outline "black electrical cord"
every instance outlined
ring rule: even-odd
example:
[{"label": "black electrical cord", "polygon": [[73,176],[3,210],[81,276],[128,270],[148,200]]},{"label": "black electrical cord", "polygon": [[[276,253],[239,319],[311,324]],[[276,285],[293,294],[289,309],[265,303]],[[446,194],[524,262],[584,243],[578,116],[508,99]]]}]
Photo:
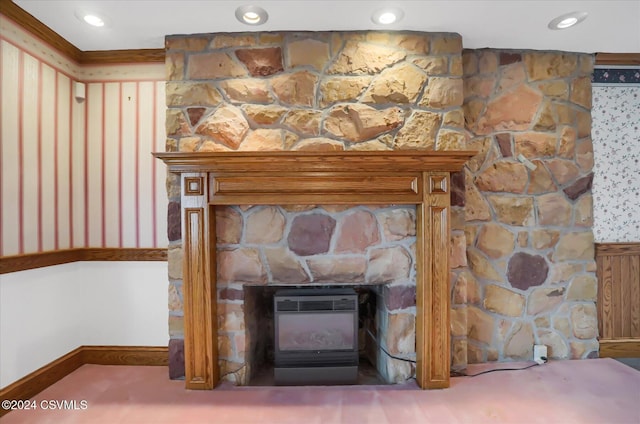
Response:
[{"label": "black electrical cord", "polygon": [[[504,371],[515,371],[528,369],[542,364],[536,362],[525,367],[517,368],[501,368],[488,370],[484,371],[474,374],[467,374],[462,372],[456,371],[451,371],[450,375],[453,377],[473,377],[493,372]],[[543,363],[547,362],[547,357],[540,357],[544,361]]]},{"label": "black electrical cord", "polygon": [[416,362],[417,361],[406,358],[399,357],[391,354],[380,344],[378,342],[376,338],[371,332],[369,329],[366,329],[367,333],[372,337],[376,344],[378,348],[380,348],[385,354],[394,359],[402,361],[409,362],[415,364]]}]

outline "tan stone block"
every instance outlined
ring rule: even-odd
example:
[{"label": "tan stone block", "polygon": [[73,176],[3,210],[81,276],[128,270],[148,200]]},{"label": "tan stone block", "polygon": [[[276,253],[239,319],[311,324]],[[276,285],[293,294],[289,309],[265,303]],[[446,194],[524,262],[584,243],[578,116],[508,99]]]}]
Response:
[{"label": "tan stone block", "polygon": [[539,196],[536,199],[538,218],[538,224],[544,226],[561,226],[565,227],[571,225],[572,205],[562,193],[551,193]]},{"label": "tan stone block", "polygon": [[563,339],[561,335],[553,331],[549,330],[542,330],[538,332],[538,343],[544,345],[548,347],[547,357],[554,359],[567,359],[569,356],[569,348],[567,344]]},{"label": "tan stone block", "polygon": [[467,307],[467,317],[468,337],[474,340],[491,345],[493,340],[495,325],[494,318],[490,315],[478,308],[471,306]]},{"label": "tan stone block", "polygon": [[414,103],[417,98],[418,94],[422,92],[424,84],[427,79],[427,75],[415,66],[407,62],[403,62],[391,68],[383,70],[371,83],[360,101],[366,103],[379,103],[383,104],[392,103]]},{"label": "tan stone block", "polygon": [[540,317],[536,317],[534,321],[537,328],[548,328],[550,327],[550,323],[549,316],[538,316]]},{"label": "tan stone block", "polygon": [[518,162],[513,162],[509,160],[495,161],[492,166],[488,167],[477,176],[474,181],[479,190],[491,192],[524,193],[528,180],[528,174],[525,166]]},{"label": "tan stone block", "polygon": [[237,331],[242,331],[245,329],[244,310],[244,305],[241,303],[223,303],[217,302],[217,320],[219,330],[224,332]]},{"label": "tan stone block", "polygon": [[588,172],[592,170],[594,165],[594,161],[592,140],[588,138],[577,143],[576,150],[576,162],[579,168],[583,172]]},{"label": "tan stone block", "polygon": [[507,337],[504,348],[504,355],[509,358],[525,360],[532,358],[534,341],[533,329],[530,323],[520,322],[516,322],[513,327],[510,335]]},{"label": "tan stone block", "polygon": [[369,140],[400,126],[404,120],[403,112],[399,107],[394,107],[378,110],[363,104],[333,106],[324,122],[324,128],[329,134],[339,138],[343,138],[352,142],[357,142]]},{"label": "tan stone block", "polygon": [[429,52],[429,34],[425,33],[397,32],[385,32],[374,31],[370,32],[367,32],[365,37],[367,41],[386,45],[396,46],[410,53],[417,54],[425,54]]},{"label": "tan stone block", "polygon": [[555,230],[539,229],[533,230],[533,247],[538,250],[542,250],[546,249],[551,248],[556,245],[560,235],[559,231]]},{"label": "tan stone block", "polygon": [[426,111],[415,111],[407,120],[402,128],[398,132],[394,141],[394,145],[395,149],[403,150],[410,149],[433,150],[436,141],[435,137],[441,122],[441,118],[440,114]]},{"label": "tan stone block", "polygon": [[345,215],[340,217],[338,223],[339,234],[335,243],[334,251],[338,253],[359,253],[364,254],[369,247],[379,244],[381,239],[378,223],[374,214],[369,211],[361,210],[352,210]]},{"label": "tan stone block", "polygon": [[577,63],[577,55],[570,53],[534,53],[527,53],[523,54],[524,61],[526,65],[530,81],[537,81],[541,80],[565,78],[571,75],[576,71]]},{"label": "tan stone block", "polygon": [[179,201],[181,190],[181,179],[179,174],[167,173],[166,181],[165,183],[167,194],[168,199],[178,199]]},{"label": "tan stone block", "polygon": [[[347,256],[317,256],[307,259],[308,268],[312,275],[313,283],[335,283],[335,281],[339,281],[347,283],[362,283],[365,277],[365,272],[370,272],[367,268],[367,260],[363,256],[353,255]],[[388,266],[392,269],[392,264]],[[391,269],[388,273],[392,273]],[[406,264],[400,265],[405,266]]]},{"label": "tan stone block", "polygon": [[487,223],[481,227],[477,240],[477,247],[489,257],[495,259],[504,257],[513,252],[515,238],[512,232],[501,225],[493,223]]},{"label": "tan stone block", "polygon": [[566,100],[569,96],[569,86],[565,80],[554,80],[550,81],[543,81],[535,86],[541,91],[548,97],[558,99],[562,99]]},{"label": "tan stone block", "polygon": [[233,332],[233,340],[236,356],[238,359],[244,360],[246,352],[246,347],[247,345],[246,340],[246,336],[245,332]]},{"label": "tan stone block", "polygon": [[259,44],[262,45],[274,44],[279,45],[281,44],[284,38],[282,33],[259,32],[258,35]]},{"label": "tan stone block", "polygon": [[452,206],[450,215],[451,217],[451,231],[464,231],[465,226],[466,224],[464,207]]},{"label": "tan stone block", "polygon": [[488,259],[479,251],[473,248],[467,248],[467,258],[469,266],[475,276],[488,280],[499,282],[505,281],[504,279]]},{"label": "tan stone block", "polygon": [[261,128],[253,131],[249,132],[237,149],[239,151],[276,151],[283,150],[282,130],[278,129],[265,129]]},{"label": "tan stone block", "polygon": [[271,206],[266,206],[263,208],[251,211],[246,218],[245,242],[251,244],[255,244],[259,245],[270,244],[279,242],[283,238],[286,221],[285,217],[277,207]]},{"label": "tan stone block", "polygon": [[178,244],[174,245],[170,245],[168,248],[168,272],[169,278],[176,280],[182,280],[183,276],[183,265],[182,267],[183,259],[183,253],[182,246]]},{"label": "tan stone block", "polygon": [[580,74],[584,75],[589,76],[593,73],[595,60],[595,56],[591,54],[580,54],[579,57],[579,68]]},{"label": "tan stone block", "polygon": [[375,249],[370,252],[370,256],[366,274],[366,280],[368,284],[380,284],[404,281],[409,277],[412,263],[410,254],[402,246],[394,246],[394,247]]},{"label": "tan stone block", "polygon": [[168,301],[169,311],[174,312],[182,312],[183,310],[182,294],[175,282],[170,282],[168,290]]},{"label": "tan stone block", "polygon": [[576,113],[576,122],[577,134],[578,138],[591,137],[591,126],[592,120],[590,111],[582,111],[578,110]]},{"label": "tan stone block", "polygon": [[496,73],[498,69],[498,55],[494,51],[488,50],[480,50],[479,53],[478,65],[479,69],[479,73],[483,74],[488,73]]},{"label": "tan stone block", "polygon": [[453,340],[452,365],[451,363],[452,369],[465,369],[467,365],[467,340]]},{"label": "tan stone block", "polygon": [[462,51],[462,37],[458,34],[445,34],[447,35],[439,34],[433,34],[431,40],[431,46],[430,53],[435,55],[440,54],[460,54]]},{"label": "tan stone block", "polygon": [[166,118],[165,122],[166,132],[168,136],[175,135],[175,136],[186,135],[191,135],[191,129],[187,120],[182,110],[180,109],[166,109]]},{"label": "tan stone block", "polygon": [[174,152],[178,151],[178,141],[175,139],[171,138],[167,138],[165,144],[165,151],[168,152]]},{"label": "tan stone block", "polygon": [[463,75],[468,76],[478,73],[478,58],[475,50],[466,50],[462,52]]},{"label": "tan stone block", "polygon": [[228,206],[218,206],[215,208],[216,222],[216,236],[218,244],[236,244],[240,242],[242,235],[243,222],[241,214],[233,208]]},{"label": "tan stone block", "polygon": [[493,148],[493,141],[491,137],[476,137],[468,140],[467,146],[469,149],[477,152],[478,153],[474,156],[467,162],[466,167],[472,172],[478,172],[488,160],[491,155],[489,154]]},{"label": "tan stone block", "polygon": [[428,82],[423,95],[419,103],[420,106],[429,108],[440,109],[447,109],[456,106],[461,106],[463,103],[463,81],[461,78],[431,77]]},{"label": "tan stone block", "polygon": [[386,144],[382,142],[378,140],[373,140],[349,145],[346,150],[363,151],[389,151],[394,150]]},{"label": "tan stone block", "polygon": [[526,82],[526,73],[523,62],[518,62],[502,67],[501,72],[501,76],[499,80],[497,88],[497,92],[502,92],[510,89]]},{"label": "tan stone block", "polygon": [[247,71],[242,65],[234,60],[228,53],[217,51],[216,52],[193,54],[188,56],[188,80],[205,80],[221,78],[227,78],[247,76]]},{"label": "tan stone block", "polygon": [[556,284],[568,282],[572,279],[574,275],[582,271],[582,264],[563,263],[559,263],[553,265],[550,276],[549,282]]},{"label": "tan stone block", "polygon": [[555,317],[553,320],[553,327],[566,338],[570,337],[572,333],[571,326],[569,319],[565,317]]},{"label": "tan stone block", "polygon": [[232,345],[231,340],[228,334],[219,333],[217,338],[218,340],[218,356],[223,359],[233,359],[235,357]]},{"label": "tan stone block", "polygon": [[442,123],[443,126],[457,128],[464,128],[464,114],[462,109],[454,109],[444,113]]},{"label": "tan stone block", "polygon": [[451,244],[450,263],[449,265],[451,269],[467,266],[466,249],[466,238],[464,234],[456,233],[451,236]]},{"label": "tan stone block", "polygon": [[506,197],[497,195],[487,196],[489,202],[495,213],[498,221],[509,225],[524,226],[528,226],[532,225],[534,221],[533,208],[534,204],[532,198],[528,197]]},{"label": "tan stone block", "polygon": [[577,300],[580,301],[596,301],[597,289],[597,280],[593,274],[586,275],[579,275],[574,278],[569,287],[567,295],[567,301]]},{"label": "tan stone block", "polygon": [[221,377],[223,380],[232,382],[238,385],[248,385],[248,376],[250,372],[251,365],[241,362],[237,362],[223,359],[219,359],[218,363],[220,371],[220,375],[225,377]]},{"label": "tan stone block", "polygon": [[386,344],[391,354],[400,354],[415,353],[415,316],[410,313],[397,313],[388,315],[388,326],[386,334]]},{"label": "tan stone block", "polygon": [[211,42],[210,44],[210,48],[215,49],[220,49],[234,47],[239,47],[256,46],[256,34],[217,34]]},{"label": "tan stone block", "polygon": [[338,102],[347,102],[356,101],[370,84],[372,77],[368,76],[346,77],[337,76],[323,79],[319,88],[319,103],[322,108]]},{"label": "tan stone block", "polygon": [[485,297],[483,303],[485,309],[499,314],[513,317],[517,317],[521,316],[524,310],[525,300],[524,296],[502,287],[495,285],[488,285],[485,289]]},{"label": "tan stone block", "polygon": [[327,138],[321,137],[314,138],[305,139],[301,141],[293,146],[293,150],[302,151],[313,151],[317,152],[330,151],[341,151],[345,150],[344,144],[342,142]]},{"label": "tan stone block", "polygon": [[568,183],[574,180],[579,176],[580,172],[578,168],[573,161],[569,160],[561,159],[553,159],[549,160],[546,160],[545,163],[547,167],[550,171],[554,178],[558,184],[563,185]]},{"label": "tan stone block", "polygon": [[289,65],[292,69],[298,66],[309,66],[319,71],[323,70],[329,60],[329,43],[309,38],[291,42],[288,44],[287,49]]},{"label": "tan stone block", "polygon": [[269,103],[273,101],[273,98],[270,93],[268,83],[266,80],[254,78],[243,78],[241,79],[229,79],[219,83],[221,88],[232,103],[238,103],[242,104],[251,103]]},{"label": "tan stone block", "polygon": [[200,137],[184,137],[179,140],[178,152],[195,152],[199,150],[198,148],[201,142],[202,141]]},{"label": "tan stone block", "polygon": [[184,320],[183,316],[169,315],[168,322],[169,335],[173,338],[179,337],[183,337],[184,333]]},{"label": "tan stone block", "polygon": [[371,74],[375,74],[390,66],[403,60],[406,56],[406,52],[389,47],[352,40],[346,42],[344,47],[341,51],[336,59],[326,72],[329,74],[352,74],[356,75]]},{"label": "tan stone block", "polygon": [[569,233],[561,237],[559,241],[553,257],[554,261],[579,260],[593,260],[595,253],[594,239],[592,231],[586,231],[580,232]]},{"label": "tan stone block", "polygon": [[495,76],[480,76],[476,75],[464,79],[463,85],[464,97],[465,99],[473,97],[488,98],[493,94],[496,84],[496,80]]},{"label": "tan stone block", "polygon": [[597,314],[595,305],[590,303],[586,304],[580,304],[572,306],[570,317],[574,336],[580,339],[592,339],[598,337]]},{"label": "tan stone block", "polygon": [[576,132],[574,128],[568,126],[564,126],[561,131],[559,148],[558,151],[558,155],[563,158],[573,159],[575,155],[576,141]]},{"label": "tan stone block", "polygon": [[[491,214],[489,205],[482,194],[476,187],[472,180],[471,174],[467,172],[468,176],[468,179],[465,184],[465,215],[467,221],[473,221],[477,220],[482,221],[487,221],[491,220]],[[468,240],[472,240],[468,236]]]},{"label": "tan stone block", "polygon": [[575,204],[574,225],[580,227],[587,227],[591,228],[593,225],[593,197],[589,194],[585,194],[578,199]]},{"label": "tan stone block", "polygon": [[477,130],[477,124],[480,118],[481,114],[484,110],[485,106],[485,101],[476,98],[463,102],[463,108],[466,126],[469,129]]},{"label": "tan stone block", "polygon": [[520,231],[517,236],[517,240],[518,246],[523,248],[528,246],[529,235],[527,231]]},{"label": "tan stone block", "polygon": [[482,363],[486,362],[485,359],[485,351],[480,347],[474,344],[468,343],[467,348],[467,355],[468,363],[471,364]]},{"label": "tan stone block", "polygon": [[564,297],[565,289],[562,287],[548,288],[550,287],[539,287],[541,288],[536,288],[528,295],[528,304],[527,313],[530,315],[537,315],[551,311],[557,306],[564,301]]},{"label": "tan stone block", "polygon": [[599,344],[597,340],[590,340],[586,341],[570,341],[571,359],[585,359],[590,353],[594,352],[598,352],[599,348]]},{"label": "tan stone block", "polygon": [[310,278],[304,269],[300,259],[285,247],[269,248],[264,250],[272,277],[272,282],[280,284],[302,284],[310,282]]},{"label": "tan stone block", "polygon": [[259,125],[269,125],[277,123],[288,110],[286,108],[276,105],[258,105],[247,104],[240,106],[250,120]]},{"label": "tan stone block", "polygon": [[412,63],[420,68],[425,71],[428,76],[439,75],[445,75],[449,73],[449,69],[448,58],[444,56],[420,56],[422,57],[413,58]]},{"label": "tan stone block", "polygon": [[572,81],[571,86],[571,93],[570,98],[571,102],[590,110],[592,106],[592,91],[591,76],[586,77],[577,78]]},{"label": "tan stone block", "polygon": [[483,115],[479,117],[477,125],[477,132],[480,134],[487,134],[502,131],[510,131],[527,130],[534,121],[538,110],[542,102],[542,94],[539,92],[530,88],[523,83],[522,85],[499,96],[489,102]]},{"label": "tan stone block", "polygon": [[227,152],[232,150],[228,147],[221,144],[215,141],[209,140],[205,140],[205,141],[201,143],[198,149],[198,152]]},{"label": "tan stone block", "polygon": [[402,240],[408,237],[412,237],[416,235],[415,217],[415,213],[413,210],[404,208],[394,208],[392,209],[379,211],[376,215],[378,221],[382,227],[386,242],[387,241],[397,241]]},{"label": "tan stone block", "polygon": [[538,116],[533,127],[533,130],[538,131],[555,131],[557,124],[553,106],[551,102],[547,100],[544,100],[540,109],[538,113]]},{"label": "tan stone block", "polygon": [[455,308],[451,309],[450,317],[451,327],[451,335],[454,337],[463,336],[467,336],[467,310],[466,306],[461,308]]},{"label": "tan stone block", "polygon": [[453,130],[445,129],[441,129],[438,133],[437,137],[436,146],[436,150],[441,151],[462,150],[466,150],[466,134],[462,131]]},{"label": "tan stone block", "polygon": [[450,75],[455,76],[463,76],[463,68],[462,57],[457,55],[452,57],[451,56],[450,65]]},{"label": "tan stone block", "polygon": [[209,43],[209,37],[196,37],[192,36],[184,37],[172,36],[166,37],[165,46],[166,50],[200,51],[205,49]]},{"label": "tan stone block", "polygon": [[222,283],[248,283],[265,284],[267,280],[266,272],[262,263],[257,249],[245,248],[239,248],[228,250],[218,250],[217,254],[218,260],[218,281]]},{"label": "tan stone block", "polygon": [[196,132],[198,134],[210,137],[230,148],[237,149],[242,141],[245,135],[249,129],[249,125],[240,109],[234,106],[228,105],[223,105],[216,110],[213,114],[208,117],[197,127]]},{"label": "tan stone block", "polygon": [[184,53],[170,52],[172,53],[167,52],[165,56],[165,63],[166,75],[167,81],[178,81],[184,79]]},{"label": "tan stone block", "polygon": [[529,159],[545,157],[552,157],[556,155],[557,136],[553,134],[531,132],[514,134],[515,156],[522,154]]},{"label": "tan stone block", "polygon": [[271,79],[272,89],[280,101],[285,104],[299,106],[311,106],[314,104],[315,92],[318,81],[318,77],[313,73],[306,71],[302,71],[291,74],[278,75]]},{"label": "tan stone block", "polygon": [[181,81],[177,82],[166,82],[166,103],[168,107],[177,106],[216,106],[222,101],[222,97],[219,92],[212,83],[202,82],[188,82]]},{"label": "tan stone block", "polygon": [[291,109],[285,116],[282,123],[294,131],[300,134],[305,135],[317,136],[320,132],[320,126],[322,115],[322,111],[317,110],[299,109]]}]

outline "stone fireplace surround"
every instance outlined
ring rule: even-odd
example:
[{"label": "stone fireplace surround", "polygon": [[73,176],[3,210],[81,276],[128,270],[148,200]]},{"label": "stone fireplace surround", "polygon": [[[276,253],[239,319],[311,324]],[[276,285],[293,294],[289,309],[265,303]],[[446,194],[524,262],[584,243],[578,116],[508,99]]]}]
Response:
[{"label": "stone fireplace surround", "polygon": [[356,205],[379,204],[414,204],[416,209],[416,380],[421,388],[444,388],[449,386],[450,353],[449,292],[450,174],[459,170],[476,153],[467,151],[445,151],[410,152],[390,151],[386,152],[329,152],[325,153],[293,152],[154,153],[168,165],[170,172],[181,174],[181,204],[183,235],[185,386],[190,389],[212,389],[220,378],[218,359],[217,332],[216,231],[214,207],[218,205],[294,205],[317,204]]}]

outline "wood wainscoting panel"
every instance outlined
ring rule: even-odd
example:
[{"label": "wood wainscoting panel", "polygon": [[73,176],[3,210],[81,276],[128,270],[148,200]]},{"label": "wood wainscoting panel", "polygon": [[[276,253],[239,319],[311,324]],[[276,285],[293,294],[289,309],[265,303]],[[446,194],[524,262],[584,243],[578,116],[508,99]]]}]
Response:
[{"label": "wood wainscoting panel", "polygon": [[607,356],[620,357],[624,354],[628,357],[640,357],[640,243],[598,243],[596,247],[596,258],[598,285],[597,306],[600,341],[600,356]]}]

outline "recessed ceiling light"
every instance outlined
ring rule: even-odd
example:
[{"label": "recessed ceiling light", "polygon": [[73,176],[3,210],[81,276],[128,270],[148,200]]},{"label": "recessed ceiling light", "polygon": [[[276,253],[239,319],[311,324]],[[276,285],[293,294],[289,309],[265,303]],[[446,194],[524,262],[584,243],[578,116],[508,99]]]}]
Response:
[{"label": "recessed ceiling light", "polygon": [[260,25],[265,23],[268,19],[268,14],[265,9],[257,6],[245,5],[237,8],[235,14],[236,18],[242,23],[249,25]]},{"label": "recessed ceiling light", "polygon": [[384,25],[388,25],[392,24],[401,20],[404,14],[402,10],[397,8],[383,8],[385,9],[380,9],[373,13],[372,18],[371,18],[374,23]]},{"label": "recessed ceiling light", "polygon": [[85,23],[94,27],[101,28],[108,26],[109,21],[104,15],[96,13],[91,11],[83,10],[80,9],[75,11],[75,16],[81,21]]},{"label": "recessed ceiling light", "polygon": [[549,22],[548,27],[549,29],[556,30],[566,29],[571,27],[583,21],[587,18],[588,14],[587,12],[573,12],[561,15]]}]

